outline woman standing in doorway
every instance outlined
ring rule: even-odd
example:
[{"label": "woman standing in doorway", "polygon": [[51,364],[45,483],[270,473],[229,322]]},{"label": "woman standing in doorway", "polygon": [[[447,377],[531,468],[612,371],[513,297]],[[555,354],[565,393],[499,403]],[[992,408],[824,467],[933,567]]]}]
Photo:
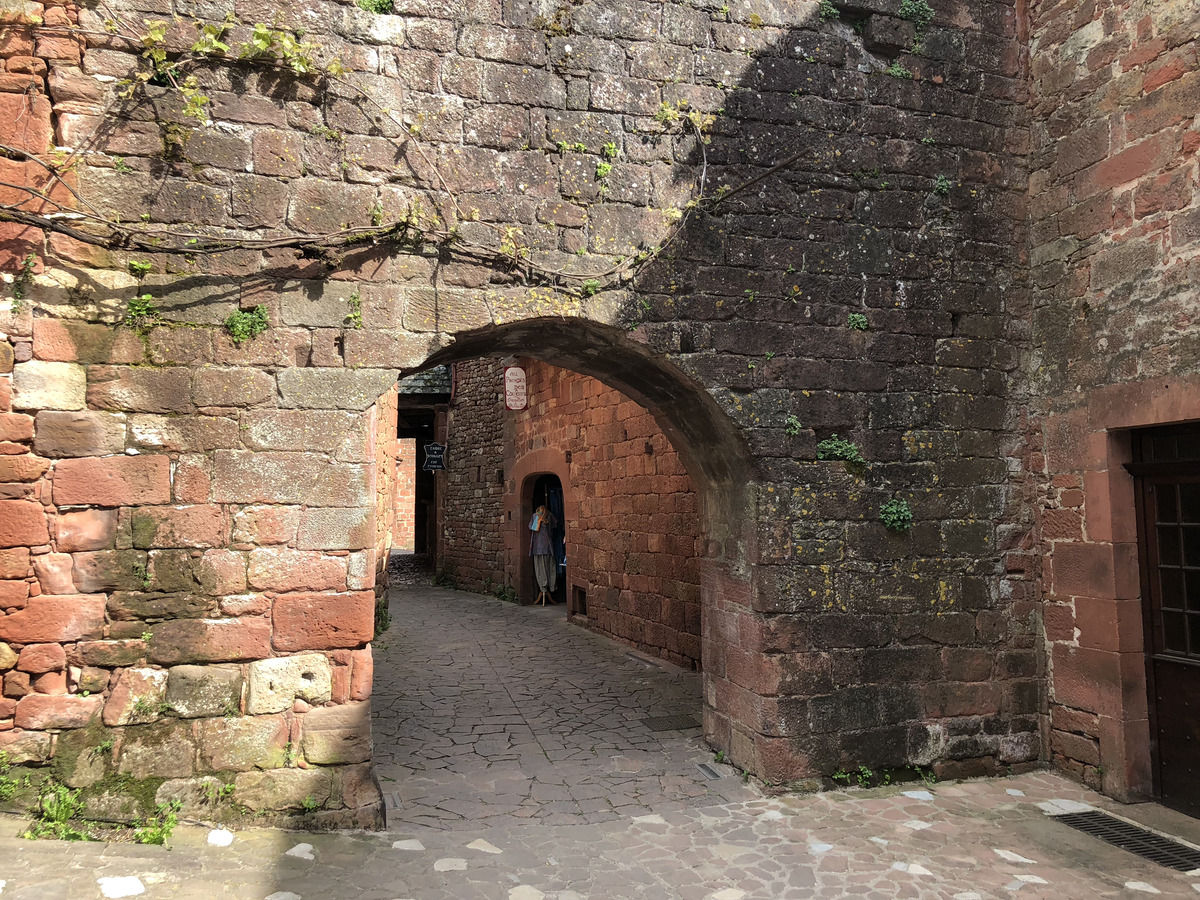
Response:
[{"label": "woman standing in doorway", "polygon": [[533,560],[535,576],[539,589],[539,594],[536,602],[545,605],[548,600],[553,603],[552,594],[557,585],[557,564],[553,551],[551,531],[557,524],[557,520],[544,503],[538,507],[530,521],[529,528],[532,533],[530,551]]}]

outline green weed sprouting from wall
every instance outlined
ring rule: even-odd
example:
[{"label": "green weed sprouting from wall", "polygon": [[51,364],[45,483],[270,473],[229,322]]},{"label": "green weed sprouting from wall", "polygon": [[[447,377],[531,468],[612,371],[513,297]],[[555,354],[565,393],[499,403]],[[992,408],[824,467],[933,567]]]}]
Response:
[{"label": "green weed sprouting from wall", "polygon": [[239,346],[243,343],[256,337],[269,327],[269,321],[265,306],[259,305],[250,310],[240,310],[230,314],[224,322],[224,328],[235,344]]},{"label": "green weed sprouting from wall", "polygon": [[821,19],[835,19],[840,17],[840,12],[836,6],[829,0],[821,0],[819,7],[819,15]]},{"label": "green weed sprouting from wall", "polygon": [[784,430],[789,437],[796,437],[802,432],[802,424],[798,418],[794,415],[789,415],[786,420]]},{"label": "green weed sprouting from wall", "polygon": [[926,0],[902,0],[899,9],[899,17],[913,22],[919,33],[928,27],[935,15],[935,11]]},{"label": "green weed sprouting from wall", "polygon": [[830,437],[819,442],[816,447],[818,460],[839,460],[855,464],[865,464],[866,461],[855,443],[841,439],[835,434]]},{"label": "green weed sprouting from wall", "polygon": [[936,178],[934,183],[933,192],[940,196],[947,196],[953,186],[953,182],[945,175],[939,174]]},{"label": "green weed sprouting from wall", "polygon": [[853,330],[865,331],[869,328],[867,316],[861,313],[849,313],[847,320],[847,327]]},{"label": "green weed sprouting from wall", "polygon": [[360,9],[377,14],[391,14],[393,11],[393,0],[356,0],[356,4]]},{"label": "green weed sprouting from wall", "polygon": [[891,499],[880,507],[880,519],[889,530],[902,533],[907,531],[911,528],[914,518],[910,505],[905,499]]}]

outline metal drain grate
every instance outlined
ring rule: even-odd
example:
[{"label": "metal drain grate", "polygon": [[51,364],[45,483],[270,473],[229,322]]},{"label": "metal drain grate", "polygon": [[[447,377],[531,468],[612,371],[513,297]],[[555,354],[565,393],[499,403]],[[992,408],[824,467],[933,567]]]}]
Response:
[{"label": "metal drain grate", "polygon": [[1155,863],[1180,871],[1189,871],[1200,868],[1200,851],[1140,827],[1097,811],[1090,811],[1051,816],[1056,820]]},{"label": "metal drain grate", "polygon": [[646,718],[640,721],[651,731],[656,732],[693,729],[701,727],[699,722],[693,717],[689,715],[670,715]]},{"label": "metal drain grate", "polygon": [[697,767],[703,777],[707,780],[719,780],[724,776],[706,763],[697,764]]}]

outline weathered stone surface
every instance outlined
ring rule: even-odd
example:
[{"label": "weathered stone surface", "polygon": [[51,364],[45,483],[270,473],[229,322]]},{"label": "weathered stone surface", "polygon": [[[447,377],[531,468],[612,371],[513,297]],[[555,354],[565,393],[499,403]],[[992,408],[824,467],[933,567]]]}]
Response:
[{"label": "weathered stone surface", "polygon": [[286,410],[249,410],[242,417],[243,439],[248,448],[258,450],[305,451],[334,453],[339,459],[354,462],[364,461],[367,439],[360,414],[334,410]]},{"label": "weathered stone surface", "polygon": [[139,591],[116,591],[109,595],[106,608],[110,619],[115,622],[121,621],[201,618],[216,613],[216,603],[213,598],[187,593],[154,593]]},{"label": "weathered stone surface", "polygon": [[19,764],[32,762],[39,763],[49,760],[52,739],[50,734],[30,731],[5,731],[0,733],[0,752],[7,753],[10,763]]},{"label": "weathered stone surface", "polygon": [[324,655],[312,653],[257,661],[249,665],[247,712],[254,715],[290,710],[296,697],[312,703],[325,703],[331,699],[332,679],[330,662]]},{"label": "weathered stone surface", "polygon": [[0,549],[0,579],[22,579],[31,573],[31,555],[29,549],[22,547],[16,547],[5,549]]},{"label": "weathered stone surface", "polygon": [[56,547],[63,552],[108,550],[114,546],[116,534],[118,515],[116,509],[93,509],[74,512],[61,512],[56,519]]},{"label": "weathered stone surface", "polygon": [[365,410],[376,402],[381,394],[395,382],[395,372],[387,369],[369,369],[357,370],[292,368],[281,371],[277,377],[280,395],[280,406],[313,409]]},{"label": "weathered stone surface", "polygon": [[219,450],[214,453],[213,500],[222,503],[303,503],[321,507],[357,507],[369,504],[368,488],[368,473],[366,467],[341,464],[315,453],[252,452]]},{"label": "weathered stone surface", "polygon": [[131,726],[124,730],[117,764],[118,772],[142,778],[158,777],[165,778],[179,778],[194,775],[196,749],[190,722],[167,719],[154,724]]},{"label": "weathered stone surface", "polygon": [[281,595],[275,599],[272,618],[274,629],[273,643],[276,649],[285,651],[318,650],[359,647],[372,639],[374,628],[374,593],[369,591],[333,594],[299,593]]},{"label": "weathered stone surface", "polygon": [[40,503],[21,500],[0,500],[0,547],[24,547],[35,546],[47,543],[50,538],[44,509]]},{"label": "weathered stone surface", "polygon": [[192,662],[225,662],[261,659],[270,656],[271,623],[263,618],[184,620],[161,623],[151,628],[150,657],[156,663],[169,665]]},{"label": "weathered stone surface", "polygon": [[228,541],[229,528],[224,509],[218,506],[186,506],[145,508],[135,511],[132,518],[133,547],[141,549],[162,548],[196,548],[223,547]]},{"label": "weathered stone surface", "polygon": [[22,648],[17,665],[17,669],[34,674],[39,674],[56,671],[62,671],[66,665],[66,653],[60,644],[33,644]]},{"label": "weathered stone surface", "polygon": [[97,696],[82,697],[78,696],[52,696],[41,694],[28,694],[17,703],[15,720],[16,727],[34,730],[80,728],[86,726],[91,719],[100,709],[104,700]]},{"label": "weathered stone surface", "polygon": [[275,380],[268,374],[258,370],[240,367],[232,368],[206,368],[197,369],[193,383],[193,399],[196,405],[202,407],[243,407],[261,405],[275,398]]},{"label": "weathered stone surface", "polygon": [[170,460],[165,456],[146,456],[70,459],[59,462],[55,468],[53,492],[55,502],[60,505],[133,506],[166,503],[170,501]]},{"label": "weathered stone surface", "polygon": [[286,544],[294,542],[302,513],[297,507],[269,506],[246,506],[235,517],[232,539],[235,543],[274,544]]},{"label": "weathered stone surface", "polygon": [[148,558],[145,552],[130,550],[103,550],[73,553],[73,579],[79,590],[88,593],[117,590],[144,590],[148,575]]},{"label": "weathered stone surface", "polygon": [[130,441],[139,448],[187,452],[205,452],[215,449],[236,448],[239,444],[238,421],[222,416],[177,417],[143,414],[128,416]]},{"label": "weathered stone surface", "polygon": [[33,360],[14,365],[12,405],[14,409],[59,410],[77,410],[84,408],[86,396],[86,379],[84,367],[73,363]]},{"label": "weathered stone surface", "polygon": [[369,510],[353,509],[305,509],[300,516],[296,541],[296,546],[302,550],[360,550],[372,545],[374,538],[374,524]]},{"label": "weathered stone surface", "polygon": [[50,597],[44,596],[30,598],[24,609],[0,617],[0,640],[22,644],[45,642],[60,642],[99,637],[104,628],[104,596],[75,595]]},{"label": "weathered stone surface", "polygon": [[94,366],[89,369],[89,381],[87,391],[87,403],[90,408],[118,411],[149,413],[187,413],[195,409],[191,397],[192,371],[186,367],[172,367],[152,368],[109,366]]},{"label": "weathered stone surface", "polygon": [[225,719],[207,719],[200,723],[198,732],[201,758],[209,769],[222,772],[233,771],[244,772],[255,768],[272,769],[284,766],[290,727],[283,715],[267,715],[263,716],[243,716]]},{"label": "weathered stone surface", "polygon": [[300,808],[308,801],[322,805],[330,799],[333,774],[329,769],[281,769],[248,772],[237,775],[235,795],[238,802],[253,810],[281,810],[291,808]]},{"label": "weathered stone surface", "polygon": [[72,579],[72,571],[73,561],[70,554],[62,553],[51,553],[40,555],[33,558],[33,567],[43,594],[59,595],[76,593],[76,588]]},{"label": "weathered stone surface", "polygon": [[121,673],[104,707],[101,719],[106,726],[138,725],[156,721],[159,717],[166,690],[168,674],[165,670],[148,668],[128,668]]},{"label": "weathered stone surface", "polygon": [[243,679],[240,667],[223,665],[209,666],[182,665],[170,668],[165,700],[176,714],[184,718],[216,717],[239,713]]},{"label": "weathered stone surface", "polygon": [[365,762],[371,758],[370,703],[349,703],[310,710],[302,719],[302,746],[305,758],[311,763],[327,765]]},{"label": "weathered stone surface", "polygon": [[35,448],[39,454],[48,457],[76,457],[99,456],[124,453],[127,421],[125,415],[82,411],[76,412],[42,411],[37,414]]},{"label": "weathered stone surface", "polygon": [[6,643],[0,643],[0,672],[9,670],[15,666],[19,658],[19,654],[15,651]]},{"label": "weathered stone surface", "polygon": [[76,644],[76,652],[83,665],[112,667],[133,665],[144,659],[147,654],[147,646],[145,641],[138,639],[128,639],[124,640],[98,641],[84,641]]},{"label": "weathered stone surface", "polygon": [[346,561],[344,557],[328,557],[316,552],[291,550],[287,548],[260,548],[250,552],[248,576],[250,586],[256,589],[280,592],[305,591],[344,590],[346,586]]},{"label": "weathered stone surface", "polygon": [[50,460],[24,453],[23,455],[0,456],[0,484],[19,482],[35,482],[47,471],[50,465]]}]

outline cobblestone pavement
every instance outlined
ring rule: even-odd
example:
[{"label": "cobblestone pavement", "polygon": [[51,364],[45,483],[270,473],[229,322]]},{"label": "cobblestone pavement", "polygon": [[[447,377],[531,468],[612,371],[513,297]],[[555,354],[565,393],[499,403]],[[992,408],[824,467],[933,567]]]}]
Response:
[{"label": "cobblestone pavement", "polygon": [[694,764],[712,759],[693,732],[653,732],[640,720],[662,714],[695,713],[696,677],[638,662],[616,645],[566,625],[560,609],[517,608],[488,599],[415,585],[395,591],[392,628],[377,659],[377,748],[385,789],[399,798],[388,833],[303,834],[267,828],[230,832],[190,823],[176,830],[171,847],[19,840],[20,819],[0,815],[0,900],[85,900],[124,897],[242,900],[827,900],[844,897],[973,900],[1197,897],[1200,878],[1162,868],[1069,828],[1046,814],[1088,803],[1200,844],[1200,823],[1153,805],[1121,806],[1049,772],[1002,779],[763,798],[733,772],[715,782],[702,779]]},{"label": "cobblestone pavement", "polygon": [[130,845],[31,843],[12,838],[20,825],[13,817],[0,817],[0,890],[3,900],[79,900],[127,896],[229,900],[521,900],[833,900],[844,897],[973,900],[1197,897],[1200,879],[1160,867],[1076,832],[1046,816],[1037,804],[1048,800],[1088,802],[1151,820],[1175,834],[1200,838],[1198,824],[1155,807],[1118,807],[1054,774],[1039,773],[987,781],[759,799],[590,824],[551,826],[509,821],[468,831],[409,828],[386,834],[300,834],[260,828],[230,834],[193,826],[178,828],[170,850]]},{"label": "cobblestone pavement", "polygon": [[[565,607],[519,607],[490,598],[415,583],[391,590],[392,628],[376,642],[373,734],[377,775],[389,802],[389,826],[418,825],[451,829],[470,828],[500,820],[556,825],[606,822],[637,815],[754,798],[756,794],[729,766],[711,766],[725,777],[709,781],[697,766],[714,758],[700,738],[700,676],[632,652],[626,647],[566,623]],[[677,724],[653,721],[667,716],[683,717]],[[671,724],[683,730],[653,730]]]}]

